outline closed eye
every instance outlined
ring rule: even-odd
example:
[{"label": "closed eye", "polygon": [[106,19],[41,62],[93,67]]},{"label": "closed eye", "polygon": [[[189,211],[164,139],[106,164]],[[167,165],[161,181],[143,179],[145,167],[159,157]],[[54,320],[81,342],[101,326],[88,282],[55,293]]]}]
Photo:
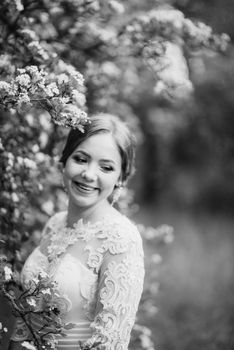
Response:
[{"label": "closed eye", "polygon": [[73,158],[76,162],[81,163],[86,163],[87,161],[88,160],[84,157],[80,155],[74,155]]},{"label": "closed eye", "polygon": [[108,165],[104,165],[100,167],[102,168],[101,169],[105,172],[110,172],[114,171],[114,168],[112,166]]}]

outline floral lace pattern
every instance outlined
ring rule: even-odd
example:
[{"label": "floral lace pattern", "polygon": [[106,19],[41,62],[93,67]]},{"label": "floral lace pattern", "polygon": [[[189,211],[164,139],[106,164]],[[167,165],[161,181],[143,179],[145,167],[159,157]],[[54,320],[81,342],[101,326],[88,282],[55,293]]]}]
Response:
[{"label": "floral lace pattern", "polygon": [[[130,220],[123,216],[115,218],[104,218],[94,224],[90,223],[84,224],[81,219],[71,228],[66,228],[66,212],[61,212],[53,216],[48,222],[43,232],[41,244],[29,257],[22,272],[22,280],[27,282],[39,268],[48,273],[57,281],[62,293],[67,295],[71,303],[71,313],[77,310],[77,317],[83,314],[84,320],[90,319],[93,332],[91,338],[87,341],[87,345],[92,345],[97,342],[101,344],[99,348],[103,350],[127,350],[131,330],[133,326],[143,286],[144,272],[142,242],[137,228]],[[78,256],[74,256],[69,250],[77,245],[82,248],[86,261],[80,261]]]}]

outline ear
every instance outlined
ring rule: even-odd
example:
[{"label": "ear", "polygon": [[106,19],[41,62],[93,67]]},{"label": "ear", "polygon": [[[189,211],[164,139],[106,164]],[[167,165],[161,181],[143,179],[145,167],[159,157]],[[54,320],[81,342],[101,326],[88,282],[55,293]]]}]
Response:
[{"label": "ear", "polygon": [[124,187],[124,185],[122,181],[120,179],[115,186],[115,188],[120,188]]},{"label": "ear", "polygon": [[63,164],[59,163],[58,162],[58,167],[59,171],[63,174],[64,172],[64,168]]},{"label": "ear", "polygon": [[123,179],[122,174],[122,170],[121,172],[118,179],[116,186],[118,187],[122,187],[124,182]]}]

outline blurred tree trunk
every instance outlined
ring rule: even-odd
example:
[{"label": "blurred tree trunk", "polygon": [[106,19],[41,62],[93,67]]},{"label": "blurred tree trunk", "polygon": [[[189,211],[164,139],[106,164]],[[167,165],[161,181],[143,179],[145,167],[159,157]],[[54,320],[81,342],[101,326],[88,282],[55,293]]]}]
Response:
[{"label": "blurred tree trunk", "polygon": [[159,166],[158,167],[159,162],[158,145],[154,130],[148,117],[148,112],[151,107],[152,103],[152,99],[147,100],[147,96],[144,100],[144,103],[141,103],[134,107],[134,112],[139,117],[141,128],[143,135],[143,144],[141,148],[140,157],[141,157],[140,161],[142,188],[140,196],[141,201],[148,203],[156,202],[159,192],[159,176],[158,172]]}]

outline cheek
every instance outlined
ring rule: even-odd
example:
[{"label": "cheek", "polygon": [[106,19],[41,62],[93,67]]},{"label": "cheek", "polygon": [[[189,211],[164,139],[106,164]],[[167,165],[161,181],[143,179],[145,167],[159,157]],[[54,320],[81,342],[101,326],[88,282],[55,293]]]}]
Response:
[{"label": "cheek", "polygon": [[104,178],[103,179],[103,184],[105,184],[105,187],[112,191],[118,182],[119,177],[118,174],[115,174],[111,175],[110,177],[110,175]]},{"label": "cheek", "polygon": [[74,176],[80,172],[81,170],[81,166],[75,163],[71,160],[68,160],[64,169],[64,175],[65,177],[70,178]]}]

